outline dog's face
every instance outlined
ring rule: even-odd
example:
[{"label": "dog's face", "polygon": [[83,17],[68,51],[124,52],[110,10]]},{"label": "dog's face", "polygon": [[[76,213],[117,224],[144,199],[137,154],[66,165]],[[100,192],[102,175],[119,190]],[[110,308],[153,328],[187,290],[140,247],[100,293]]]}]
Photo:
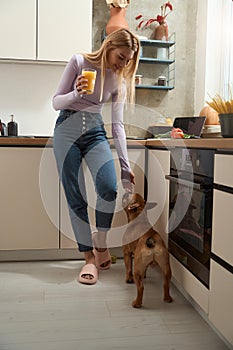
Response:
[{"label": "dog's face", "polygon": [[124,209],[127,215],[129,221],[130,221],[136,218],[145,208],[150,209],[156,206],[158,204],[156,203],[146,203],[146,202],[142,196],[138,193],[130,193],[126,192],[123,196],[122,201],[122,206]]},{"label": "dog's face", "polygon": [[127,215],[128,219],[133,218],[134,218],[140,214],[140,212],[142,212],[145,207],[146,203],[142,196],[141,196],[137,193],[130,193],[126,192],[123,196],[122,201],[122,205]]}]

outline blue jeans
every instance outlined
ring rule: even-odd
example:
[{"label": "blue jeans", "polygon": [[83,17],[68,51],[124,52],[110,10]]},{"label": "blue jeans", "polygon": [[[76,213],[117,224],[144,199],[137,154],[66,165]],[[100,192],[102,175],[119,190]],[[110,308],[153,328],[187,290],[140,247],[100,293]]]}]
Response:
[{"label": "blue jeans", "polygon": [[88,216],[87,207],[88,207],[85,182],[82,164],[84,158],[93,178],[97,199],[95,209],[96,229],[103,231],[108,231],[111,226],[114,211],[117,192],[117,183],[115,167],[110,146],[107,139],[101,114],[84,111],[79,111],[61,110],[57,120],[54,132],[54,152],[60,179],[63,185],[68,205],[71,222],[72,226],[79,249],[82,252],[93,250],[92,241],[91,229]]}]

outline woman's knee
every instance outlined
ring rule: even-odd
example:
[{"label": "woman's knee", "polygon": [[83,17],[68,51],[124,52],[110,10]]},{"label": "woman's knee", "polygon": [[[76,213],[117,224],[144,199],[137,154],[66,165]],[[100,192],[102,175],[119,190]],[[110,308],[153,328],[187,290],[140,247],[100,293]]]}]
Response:
[{"label": "woman's knee", "polygon": [[109,202],[113,201],[116,199],[117,195],[117,186],[115,181],[107,181],[98,186],[97,190],[100,197],[105,200]]}]

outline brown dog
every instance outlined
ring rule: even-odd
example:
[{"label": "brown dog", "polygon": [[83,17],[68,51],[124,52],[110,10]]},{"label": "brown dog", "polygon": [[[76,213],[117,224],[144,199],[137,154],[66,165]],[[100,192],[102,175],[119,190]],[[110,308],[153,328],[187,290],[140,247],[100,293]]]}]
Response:
[{"label": "brown dog", "polygon": [[[164,280],[164,301],[171,303],[172,299],[169,293],[169,289],[171,276],[171,270],[169,260],[169,253],[161,237],[153,228],[149,222],[146,213],[146,209],[154,207],[157,203],[150,204],[145,202],[145,201],[141,195],[137,193],[125,193],[122,199],[122,205],[128,217],[128,226],[123,238],[123,249],[126,272],[126,283],[135,283],[137,287],[137,298],[133,301],[132,306],[138,308],[142,306],[143,292],[144,288],[143,283],[143,278],[145,277],[148,266],[157,263],[163,272]],[[134,260],[134,269],[133,266],[133,258]]]}]

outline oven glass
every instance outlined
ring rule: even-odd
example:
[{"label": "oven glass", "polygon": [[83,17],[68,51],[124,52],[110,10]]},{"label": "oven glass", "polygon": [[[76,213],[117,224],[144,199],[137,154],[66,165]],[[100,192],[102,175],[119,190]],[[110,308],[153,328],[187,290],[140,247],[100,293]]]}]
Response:
[{"label": "oven glass", "polygon": [[[188,187],[188,182],[184,185],[176,182],[170,181],[170,207],[169,230],[169,249],[172,254],[208,287],[209,281],[209,272],[210,256],[212,221],[212,200],[213,192],[212,188],[203,178],[203,183],[198,182],[198,189],[192,186],[192,184]],[[194,183],[198,180],[194,179]]]}]

